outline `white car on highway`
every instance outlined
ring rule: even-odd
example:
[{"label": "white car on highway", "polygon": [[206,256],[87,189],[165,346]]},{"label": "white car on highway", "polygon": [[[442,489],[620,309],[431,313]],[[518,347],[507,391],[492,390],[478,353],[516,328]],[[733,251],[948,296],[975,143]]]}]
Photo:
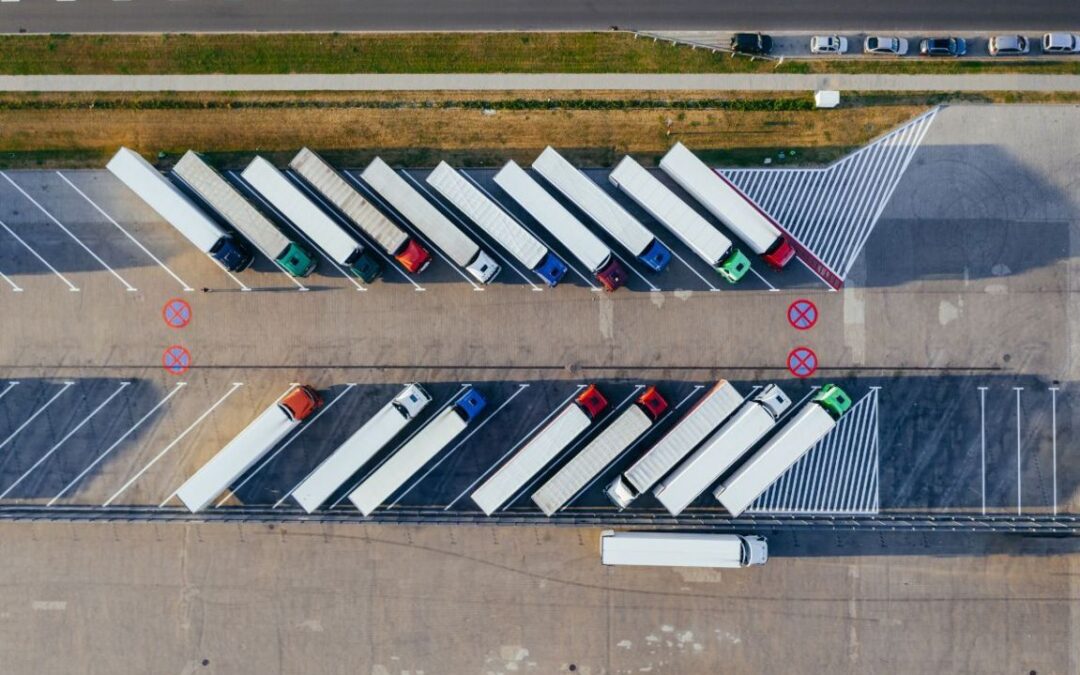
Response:
[{"label": "white car on highway", "polygon": [[864,46],[864,53],[870,54],[887,55],[903,55],[907,54],[908,48],[908,42],[906,39],[893,36],[869,36],[865,39]]},{"label": "white car on highway", "polygon": [[840,36],[833,35],[831,36],[812,36],[810,43],[810,49],[813,54],[843,54],[847,52],[848,48],[848,42],[847,38]]},{"label": "white car on highway", "polygon": [[1080,36],[1070,33],[1048,33],[1043,36],[1043,52],[1048,53],[1080,53]]}]

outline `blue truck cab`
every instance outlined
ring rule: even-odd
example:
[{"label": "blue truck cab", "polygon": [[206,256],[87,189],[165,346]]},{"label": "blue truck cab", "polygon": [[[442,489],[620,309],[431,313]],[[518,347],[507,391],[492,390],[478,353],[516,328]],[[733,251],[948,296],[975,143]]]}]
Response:
[{"label": "blue truck cab", "polygon": [[553,287],[557,285],[565,275],[568,269],[565,263],[554,254],[549,252],[540,263],[533,271],[541,277],[547,285]]},{"label": "blue truck cab", "polygon": [[231,236],[223,236],[209,253],[227,269],[234,272],[238,272],[247,268],[252,263],[253,254],[246,246]]},{"label": "blue truck cab", "polygon": [[672,255],[669,249],[661,243],[654,239],[647,249],[637,257],[652,270],[656,272],[662,272],[668,265]]},{"label": "blue truck cab", "polygon": [[470,387],[454,404],[454,408],[466,423],[473,421],[481,412],[486,406],[486,399],[475,389]]}]

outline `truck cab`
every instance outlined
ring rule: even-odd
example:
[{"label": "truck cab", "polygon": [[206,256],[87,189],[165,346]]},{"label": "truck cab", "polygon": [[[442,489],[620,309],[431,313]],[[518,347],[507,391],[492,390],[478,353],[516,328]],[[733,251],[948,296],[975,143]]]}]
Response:
[{"label": "truck cab", "polygon": [[365,250],[357,248],[357,252],[346,261],[352,272],[366,283],[371,283],[382,274],[382,266],[378,260]]},{"label": "truck cab", "polygon": [[655,386],[650,386],[645,391],[637,400],[636,402],[645,413],[655,422],[668,408],[668,403],[660,394]]},{"label": "truck cab", "polygon": [[775,421],[779,416],[791,406],[791,399],[776,385],[770,384],[761,393],[755,396],[753,400],[768,412]]},{"label": "truck cab", "polygon": [[820,391],[812,400],[817,403],[828,412],[833,419],[839,419],[852,405],[852,400],[842,389],[835,385],[831,384],[825,384]]},{"label": "truck cab", "polygon": [[591,419],[595,419],[608,405],[607,401],[595,385],[590,385],[575,399],[578,405]]},{"label": "truck cab", "polygon": [[302,421],[324,404],[321,397],[311,386],[303,385],[294,388],[281,399],[278,404],[282,411],[293,421]]},{"label": "truck cab", "polygon": [[221,238],[215,246],[211,249],[210,254],[224,266],[228,271],[238,272],[247,268],[253,262],[253,254],[246,246],[230,236]]},{"label": "truck cab", "polygon": [[605,291],[611,292],[624,285],[627,279],[627,275],[624,269],[617,259],[612,256],[607,264],[595,273],[596,278],[600,281],[603,286]]},{"label": "truck cab", "polygon": [[476,390],[470,387],[454,404],[454,407],[465,422],[471,422],[479,415],[486,406],[486,399]]},{"label": "truck cab", "polygon": [[488,254],[481,250],[473,260],[466,266],[466,270],[469,272],[482,283],[487,284],[491,282],[502,268]]},{"label": "truck cab", "polygon": [[399,261],[406,270],[413,274],[417,274],[424,270],[431,262],[431,256],[429,252],[414,239],[410,238],[401,250],[395,254],[395,259]]},{"label": "truck cab", "polygon": [[779,270],[783,269],[791,260],[795,256],[795,251],[785,237],[780,236],[768,251],[761,256],[769,266]]},{"label": "truck cab", "polygon": [[730,283],[737,283],[749,271],[751,264],[749,258],[737,248],[733,246],[728,254],[715,269],[722,277]]},{"label": "truck cab", "polygon": [[556,256],[549,252],[534,270],[549,286],[553,287],[557,285],[565,275],[568,269],[565,263]]},{"label": "truck cab", "polygon": [[291,243],[284,253],[276,260],[290,274],[296,277],[305,277],[311,274],[314,270],[316,266],[316,260],[312,252],[296,243]]},{"label": "truck cab", "polygon": [[647,249],[637,257],[652,270],[656,272],[661,272],[667,267],[671,259],[671,253],[669,249],[657,240],[653,240]]},{"label": "truck cab", "polygon": [[768,557],[767,542],[765,538],[755,535],[739,535],[743,547],[742,566],[744,567],[752,565],[762,565],[766,563]]},{"label": "truck cab", "polygon": [[416,383],[411,383],[400,394],[393,399],[394,404],[403,414],[407,419],[412,419],[431,401],[431,397],[421,385]]}]

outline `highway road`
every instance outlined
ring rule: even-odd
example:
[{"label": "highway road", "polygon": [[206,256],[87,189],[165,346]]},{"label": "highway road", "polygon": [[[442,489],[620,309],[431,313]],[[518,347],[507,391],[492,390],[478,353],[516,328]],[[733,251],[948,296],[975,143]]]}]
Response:
[{"label": "highway road", "polygon": [[1021,4],[1007,0],[910,0],[901,4],[884,0],[759,0],[751,4],[736,0],[672,0],[663,3],[652,0],[555,0],[539,3],[528,0],[506,0],[496,3],[473,0],[206,0],[179,3],[172,0],[73,0],[69,1],[13,0],[0,5],[0,32],[124,32],[237,31],[494,30],[517,29],[554,30],[625,28],[648,30],[670,29],[719,30],[748,29],[777,31],[796,30],[1025,30],[1076,29],[1080,26],[1080,5],[1072,0],[1032,0]]}]

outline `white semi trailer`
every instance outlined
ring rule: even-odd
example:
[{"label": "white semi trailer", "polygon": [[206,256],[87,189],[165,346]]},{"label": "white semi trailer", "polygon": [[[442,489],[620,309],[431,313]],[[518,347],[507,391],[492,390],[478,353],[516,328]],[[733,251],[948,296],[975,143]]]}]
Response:
[{"label": "white semi trailer", "polygon": [[511,499],[527,482],[539,473],[564,449],[590,426],[598,414],[607,406],[607,402],[594,384],[590,385],[571,403],[550,421],[504,464],[471,494],[471,499],[489,516]]},{"label": "white semi trailer", "polygon": [[609,175],[610,182],[621,190],[676,236],[730,283],[737,283],[750,269],[750,261],[732,242],[702,216],[630,156],[625,156]]},{"label": "white semi trailer", "polygon": [[601,561],[606,565],[724,568],[737,568],[765,564],[768,556],[767,541],[762,537],[754,535],[621,531],[605,530],[601,535]]},{"label": "white semi trailer", "polygon": [[293,493],[293,497],[306,512],[310,513],[318,508],[342,485],[368,462],[414,419],[431,400],[427,392],[418,384],[410,384],[390,402],[383,407],[344,442],[303,480]]},{"label": "white semi trailer", "polygon": [[443,450],[474,421],[486,405],[486,401],[478,391],[470,387],[449,407],[438,414],[349,494],[348,498],[366,517],[383,503],[411,477]]},{"label": "white semi trailer", "polygon": [[525,210],[550,233],[601,282],[605,290],[613,291],[626,283],[626,272],[607,246],[546,191],[515,162],[511,160],[494,177],[495,183]]},{"label": "white semi trailer", "polygon": [[107,169],[201,251],[211,256],[227,269],[233,271],[240,271],[249,266],[252,260],[252,254],[197,206],[173,184],[137,153],[122,146],[107,164]]},{"label": "white semi trailer", "polygon": [[812,400],[797,413],[739,468],[714,491],[714,495],[731,515],[737,517],[819,441],[835,427],[837,420],[852,406],[852,401],[845,392],[835,385],[827,384]]},{"label": "white semi trailer", "polygon": [[647,229],[593,181],[586,176],[549,145],[532,164],[532,168],[587,215],[627,250],[655,272],[664,271],[670,261],[672,253]]},{"label": "white semi trailer", "polygon": [[431,257],[429,252],[369,202],[328,163],[316,153],[305,147],[290,162],[290,167],[330,203],[411,273],[419,273],[429,265]]},{"label": "white semi trailer", "polygon": [[654,492],[655,497],[671,514],[677,516],[759,441],[775,425],[777,420],[791,405],[791,401],[777,385],[769,385],[760,393],[747,402],[736,412],[689,457],[674,471],[658,485]]},{"label": "white semi trailer", "polygon": [[403,178],[380,158],[376,157],[361,174],[361,178],[394,209],[426,236],[456,264],[463,268],[481,283],[490,283],[501,269],[494,259],[426,199]]},{"label": "white semi trailer", "polygon": [[784,237],[778,225],[732,184],[708,166],[681,143],[676,143],[662,159],[660,163],[661,169],[750,247],[755,254],[759,255],[771,266],[778,269],[782,268],[794,257],[794,250]]},{"label": "white semi trailer", "polygon": [[214,169],[193,151],[189,150],[175,165],[173,171],[195,193],[208,205],[266,256],[275,262],[293,276],[302,277],[308,276],[315,268],[316,262],[312,252],[288,238]]},{"label": "white semi trailer", "polygon": [[721,379],[664,436],[624,473],[618,477],[607,487],[606,494],[620,510],[628,507],[633,500],[650,489],[671,470],[742,404],[742,397],[732,384]]},{"label": "white semi trailer", "polygon": [[625,450],[635,442],[655,423],[669,405],[654,387],[649,387],[633,404],[620,414],[552,477],[533,493],[532,500],[546,515],[551,516],[565,505]]},{"label": "white semi trailer", "polygon": [[297,228],[308,236],[323,252],[340,265],[347,267],[360,278],[369,283],[381,274],[381,265],[355,238],[308,198],[301,190],[265,158],[255,157],[242,173],[242,178]]},{"label": "white semi trailer", "polygon": [[322,405],[322,401],[317,392],[308,386],[298,386],[289,391],[285,396],[262,413],[207,462],[180,487],[176,495],[191,512],[197,512],[205,508],[290,432]]},{"label": "white semi trailer", "polygon": [[469,181],[444,161],[439,164],[425,180],[429,184],[463,214],[483,230],[520,262],[539,276],[550,286],[556,286],[567,271],[566,265],[543,244]]}]

